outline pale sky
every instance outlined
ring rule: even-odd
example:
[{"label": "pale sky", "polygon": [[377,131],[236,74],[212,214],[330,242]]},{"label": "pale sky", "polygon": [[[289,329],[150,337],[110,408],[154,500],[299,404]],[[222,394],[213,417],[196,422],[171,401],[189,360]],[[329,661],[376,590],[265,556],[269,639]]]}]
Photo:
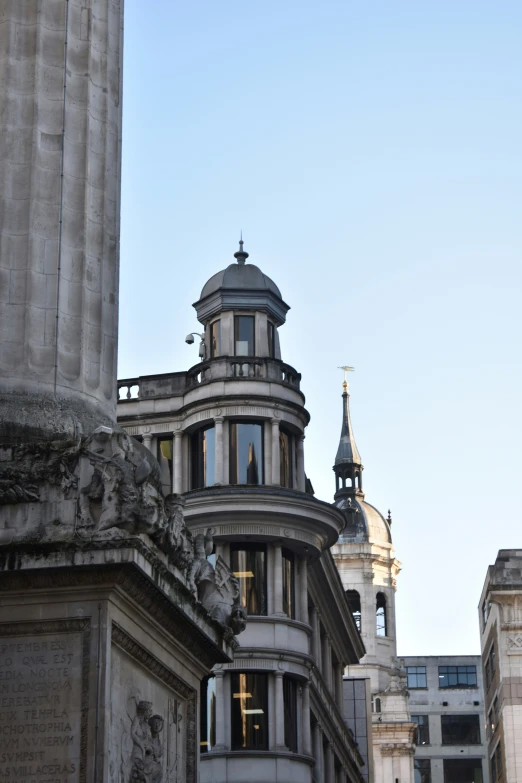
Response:
[{"label": "pale sky", "polygon": [[522,280],[522,4],[519,0],[337,0],[126,0],[119,378],[183,370],[197,363],[197,347],[184,344],[186,332],[200,330],[192,306],[208,277],[232,262],[241,228],[250,260],[276,281],[291,309],[280,333],[284,360],[299,370],[311,417],[306,439],[306,469],[319,498],[331,502],[335,488],[332,470],[341,424],[342,363],[357,368],[350,380],[352,423],[365,468],[366,499],[385,513],[392,508],[395,554],[402,563],[397,596],[399,655],[479,653],[478,603],[487,568],[501,548],[522,548],[521,284]]}]

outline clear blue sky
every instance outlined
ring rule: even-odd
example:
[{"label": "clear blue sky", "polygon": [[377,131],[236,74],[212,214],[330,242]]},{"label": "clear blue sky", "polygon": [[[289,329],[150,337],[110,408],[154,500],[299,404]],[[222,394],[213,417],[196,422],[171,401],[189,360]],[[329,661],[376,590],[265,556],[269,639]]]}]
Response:
[{"label": "clear blue sky", "polygon": [[197,362],[197,346],[186,346],[183,336],[198,327],[192,306],[207,278],[231,262],[241,228],[253,262],[276,281],[291,309],[280,333],[284,359],[299,370],[312,419],[306,438],[306,468],[319,498],[331,501],[334,488],[332,467],[341,425],[341,363],[356,366],[351,380],[352,420],[365,468],[366,498],[384,512],[391,507],[396,555],[403,564],[397,596],[399,653],[404,654],[455,654],[479,652],[477,605],[487,568],[500,548],[522,547],[521,295],[522,279],[522,2],[481,0],[339,0],[191,0],[126,0],[120,340],[119,378],[185,369]]}]

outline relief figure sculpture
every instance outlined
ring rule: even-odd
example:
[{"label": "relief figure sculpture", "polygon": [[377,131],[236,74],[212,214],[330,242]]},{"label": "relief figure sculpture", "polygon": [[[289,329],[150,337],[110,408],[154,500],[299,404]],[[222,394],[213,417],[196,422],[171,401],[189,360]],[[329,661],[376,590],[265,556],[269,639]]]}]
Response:
[{"label": "relief figure sculpture", "polygon": [[163,783],[163,743],[161,735],[164,723],[163,717],[157,714],[153,715],[152,702],[139,701],[137,705],[137,711],[132,723],[131,732],[133,747],[131,758],[132,766],[130,774],[129,783]]}]

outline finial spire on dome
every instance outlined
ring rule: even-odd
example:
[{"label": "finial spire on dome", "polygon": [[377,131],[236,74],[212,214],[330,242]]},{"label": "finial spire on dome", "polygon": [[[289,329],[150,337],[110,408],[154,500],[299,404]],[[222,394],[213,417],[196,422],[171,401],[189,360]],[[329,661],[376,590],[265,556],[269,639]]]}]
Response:
[{"label": "finial spire on dome", "polygon": [[335,462],[335,466],[348,463],[356,465],[362,465],[362,461],[355,442],[351,422],[349,404],[349,397],[347,377],[347,372],[353,372],[354,368],[347,365],[338,368],[344,370],[343,395],[342,393],[343,402],[343,416],[341,436]]},{"label": "finial spire on dome", "polygon": [[239,249],[234,255],[237,261],[240,266],[244,265],[246,260],[250,256],[243,248],[244,243],[242,237],[242,231],[241,229],[239,245]]}]

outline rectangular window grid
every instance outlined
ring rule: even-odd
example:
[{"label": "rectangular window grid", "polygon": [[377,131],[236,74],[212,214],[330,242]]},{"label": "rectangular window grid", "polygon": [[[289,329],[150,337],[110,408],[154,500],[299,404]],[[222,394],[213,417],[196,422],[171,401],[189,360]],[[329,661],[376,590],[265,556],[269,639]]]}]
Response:
[{"label": "rectangular window grid", "polygon": [[424,666],[410,666],[406,668],[407,674],[407,687],[410,689],[427,688],[426,667]]},{"label": "rectangular window grid", "polygon": [[477,687],[477,681],[476,666],[472,665],[464,665],[460,666],[439,666],[439,688],[462,688]]},{"label": "rectangular window grid", "polygon": [[442,745],[475,745],[480,744],[481,740],[480,735],[480,720],[479,715],[475,714],[469,715],[441,715]]}]

